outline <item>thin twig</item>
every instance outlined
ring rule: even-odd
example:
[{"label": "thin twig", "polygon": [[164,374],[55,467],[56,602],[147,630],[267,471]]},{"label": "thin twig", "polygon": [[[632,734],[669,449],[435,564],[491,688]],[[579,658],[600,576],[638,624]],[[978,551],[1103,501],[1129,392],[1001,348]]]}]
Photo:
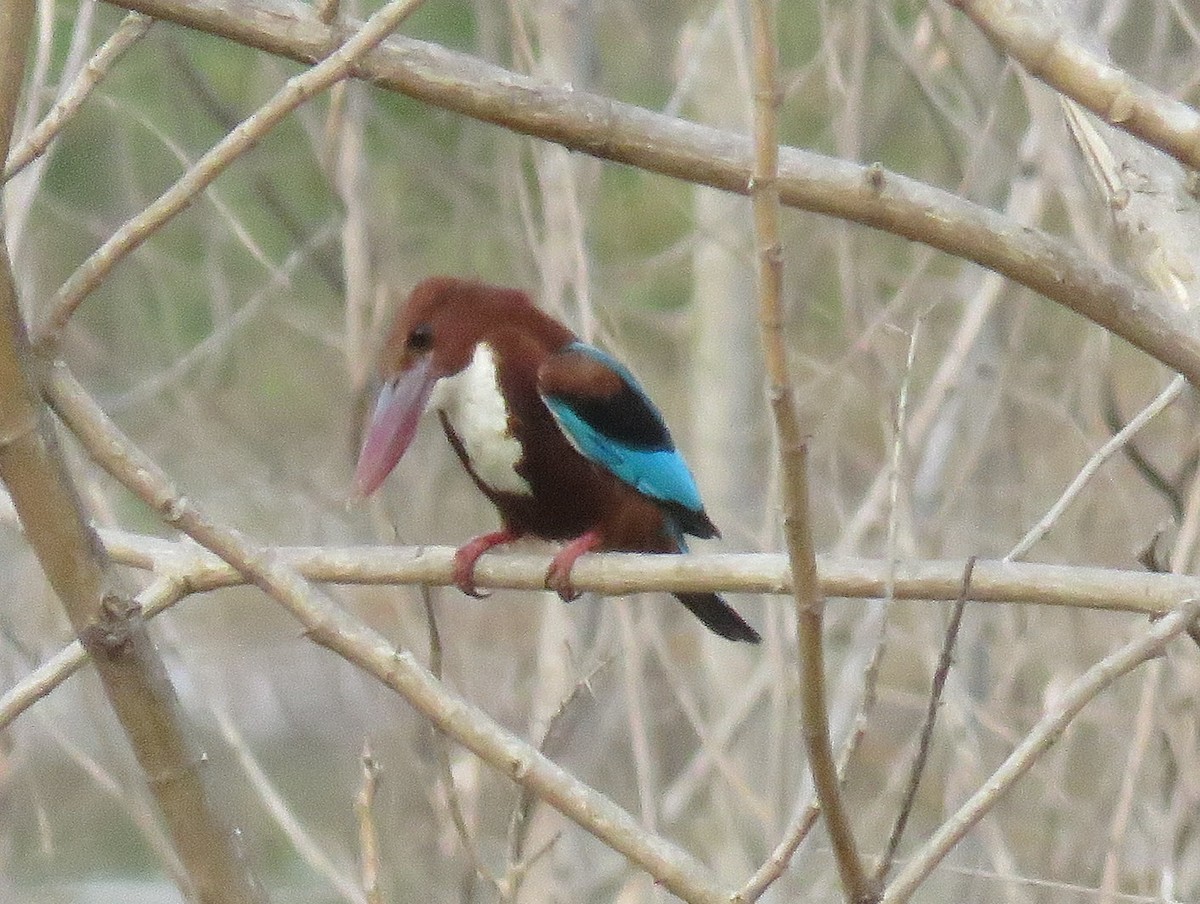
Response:
[{"label": "thin twig", "polygon": [[[1166,500],[1177,522],[1182,521],[1184,514],[1184,501],[1181,494],[1183,485],[1190,480],[1200,462],[1195,451],[1184,461],[1174,479],[1168,478],[1147,458],[1138,445],[1131,438],[1123,445],[1122,450],[1129,462],[1148,484]],[[1122,432],[1128,425],[1122,418],[1111,376],[1104,380],[1104,395],[1102,413],[1106,426],[1113,435]]]},{"label": "thin twig", "polygon": [[[1135,804],[1142,805],[1135,793],[1151,740],[1162,728],[1156,724],[1155,717],[1163,669],[1161,660],[1155,660],[1149,664],[1143,679],[1143,685],[1121,782],[1108,828],[1106,849],[1098,904],[1114,904],[1117,895],[1120,851],[1124,847],[1131,814]],[[1194,623],[1188,630],[1196,629]]]},{"label": "thin twig", "polygon": [[258,760],[226,710],[210,703],[209,709],[223,738],[233,751],[250,784],[266,812],[273,820],[299,857],[318,875],[324,877],[343,899],[354,904],[365,904],[364,891],[357,886],[351,877],[331,860],[324,846],[307,830]]},{"label": "thin twig", "polygon": [[74,312],[86,297],[99,286],[115,266],[164,224],[187,207],[197,196],[234,162],[255,146],[266,134],[295,109],[336,82],[347,77],[358,60],[386,38],[423,0],[393,0],[373,15],[349,40],[312,68],[292,78],[266,103],[201,157],[194,166],[153,202],[121,227],[72,274],[51,300],[49,313],[34,335],[38,344],[56,340]]},{"label": "thin twig", "polygon": [[[991,321],[991,314],[1006,284],[996,273],[988,273],[981,276],[947,349],[942,352],[937,370],[923,390],[919,404],[906,420],[905,444],[911,449],[921,449],[953,404],[981,336]],[[868,491],[842,531],[836,550],[843,552],[857,551],[867,530],[876,521],[878,512],[886,500],[891,482],[891,468],[884,467],[879,470]],[[1036,181],[1029,180],[1014,187],[1003,210],[1006,216],[1021,222],[1033,222],[1038,220],[1045,205],[1045,193]]]},{"label": "thin twig", "polygon": [[[74,740],[74,720],[65,720],[51,712],[38,713],[38,729],[46,733],[103,796],[109,799],[118,811],[123,811],[157,859],[165,876],[182,888],[189,887],[187,872],[153,807],[149,805],[146,796],[131,788],[123,776],[119,779]],[[57,785],[47,789],[53,795]]]},{"label": "thin twig", "polygon": [[1054,525],[1068,506],[1079,494],[1107,460],[1126,446],[1136,433],[1177,398],[1186,386],[1186,382],[1182,376],[1177,376],[1169,384],[1151,403],[1092,455],[1054,504],[1005,557],[1004,561],[1014,561],[1023,557]]},{"label": "thin twig", "polygon": [[272,266],[270,279],[250,296],[241,307],[231,313],[206,336],[185,352],[177,356],[168,367],[145,378],[107,403],[108,412],[114,415],[149,402],[179,382],[201,364],[214,365],[233,345],[233,341],[247,324],[262,313],[273,295],[284,294],[296,269],[310,259],[310,254],[330,237],[332,230],[327,228],[314,233],[307,244],[294,248],[277,268]]},{"label": "thin twig", "polygon": [[1160,654],[1167,643],[1186,628],[1200,613],[1200,597],[1193,597],[1167,616],[1152,624],[1148,630],[1088,669],[1066,688],[1003,763],[982,786],[926,843],[904,867],[884,892],[879,904],[904,904],[946,855],[1063,733],[1069,724],[1088,703],[1115,681],[1149,659]]},{"label": "thin twig", "polygon": [[[501,883],[503,900],[514,900],[530,867],[551,849],[561,833],[556,832],[533,852],[526,855],[525,847],[532,822],[531,818],[538,798],[526,788],[522,792],[510,818],[508,829],[508,865]],[[575,682],[570,691],[562,700],[547,720],[538,743],[538,751],[553,758],[568,736],[566,717],[575,702],[585,691],[590,693],[592,679],[612,661],[607,658],[597,664],[585,675]]]},{"label": "thin twig", "polygon": [[[277,173],[272,170],[253,173],[252,184],[257,203],[272,215],[295,244],[312,248],[311,264],[333,291],[340,294],[345,290],[342,272],[329,248],[323,247],[325,242],[324,229],[320,239],[295,213],[276,185]],[[166,42],[166,48],[177,79],[191,94],[199,108],[203,110],[226,132],[236,128],[242,117],[235,108],[224,102],[205,75],[196,65],[178,40]],[[343,81],[333,85],[331,93],[347,83]]]},{"label": "thin twig", "polygon": [[966,603],[970,595],[971,577],[975,562],[973,556],[968,561],[963,573],[961,594],[955,603],[943,640],[941,651],[934,673],[928,705],[915,756],[911,765],[904,793],[895,823],[875,870],[874,881],[881,886],[892,866],[916,798],[916,794],[929,754],[933,733],[945,683],[953,660],[953,653]]},{"label": "thin twig", "polygon": [[529,854],[515,861],[510,861],[505,874],[501,882],[501,900],[507,902],[515,901],[526,876],[531,868],[536,864],[553,849],[562,835],[561,831],[555,831],[545,841]]},{"label": "thin twig", "polygon": [[[733,897],[732,904],[752,904],[760,898],[772,884],[782,876],[800,845],[810,832],[821,812],[819,802],[815,799],[798,812],[784,831],[776,847]],[[846,770],[865,734],[865,723],[860,720],[853,731],[844,742],[837,761],[838,782],[844,783]]]},{"label": "thin twig", "polygon": [[858,851],[841,793],[830,737],[824,678],[823,627],[824,600],[819,583],[808,507],[807,440],[802,434],[791,391],[783,333],[782,294],[782,252],[780,238],[779,151],[777,125],[780,96],[778,91],[775,7],[771,0],[755,0],[751,6],[751,36],[754,100],[754,161],[750,190],[757,247],[755,272],[759,299],[759,313],[769,396],[783,476],[784,526],[789,562],[795,583],[794,597],[797,614],[803,732],[813,782],[830,837],[844,891],[849,901],[862,902],[875,897]]},{"label": "thin twig", "polygon": [[380,856],[378,834],[374,819],[373,806],[380,775],[380,766],[373,756],[368,742],[364,742],[361,758],[362,781],[354,802],[354,809],[359,828],[360,880],[367,904],[384,904],[383,892],[380,886]]},{"label": "thin twig", "polygon": [[[205,198],[212,205],[229,232],[255,261],[274,276],[278,277],[281,270],[261,247],[250,229],[223,199],[223,192],[218,192],[215,187],[209,186]],[[185,170],[194,165],[184,148],[176,141],[139,106],[102,94],[96,101],[111,107],[141,127],[163,146],[179,163]]]},{"label": "thin twig", "polygon": [[646,684],[642,672],[645,647],[634,628],[630,605],[626,600],[618,603],[618,620],[623,650],[621,675],[629,732],[629,741],[634,767],[634,783],[637,793],[642,824],[652,831],[656,831],[658,822],[657,811],[661,795],[658,789],[658,776],[652,751],[642,695]]},{"label": "thin twig", "polygon": [[148,32],[154,20],[137,12],[131,12],[123,20],[118,28],[95,52],[71,85],[62,95],[43,119],[12,152],[3,168],[3,174],[0,183],[6,182],[30,163],[43,154],[119,59]]},{"label": "thin twig", "polygon": [[[454,827],[476,875],[497,890],[501,888],[498,879],[484,861],[466,819],[462,802],[454,776],[451,759],[450,740],[442,733],[435,731],[435,745],[447,804]],[[421,594],[427,621],[429,645],[429,669],[434,678],[443,682],[444,655],[432,595],[428,587],[421,587]]]}]

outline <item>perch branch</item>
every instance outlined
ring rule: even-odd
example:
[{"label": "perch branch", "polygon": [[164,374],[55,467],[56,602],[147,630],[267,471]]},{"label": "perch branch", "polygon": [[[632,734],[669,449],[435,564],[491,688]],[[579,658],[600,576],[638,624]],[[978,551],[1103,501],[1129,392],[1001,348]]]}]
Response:
[{"label": "perch branch", "polygon": [[[1200,580],[1196,576],[1082,566],[977,560],[971,573],[970,602],[1031,604],[1162,615],[1200,591]],[[792,583],[785,555],[760,553],[664,555],[593,553],[581,557],[573,574],[579,589],[613,597],[653,591],[710,592],[792,595]],[[270,548],[275,559],[314,582],[365,585],[452,585],[453,546],[300,546]],[[817,556],[822,591],[828,598],[881,599],[894,583],[894,599],[952,602],[961,594],[964,560],[897,561]],[[122,565],[178,576],[194,594],[242,584],[247,580],[224,560],[189,541],[174,541],[104,528],[99,533],[114,560]],[[478,561],[477,576],[480,588],[542,591],[550,554],[489,552]]]},{"label": "perch branch", "polygon": [[[969,600],[984,603],[1030,604],[1161,615],[1200,591],[1197,578],[1176,574],[1053,565],[975,561]],[[652,591],[729,592],[791,595],[791,581],[786,556],[762,554],[660,556],[608,553],[582,556],[572,574],[580,589],[611,596]],[[344,584],[448,586],[452,584],[453,547],[275,547],[264,552],[309,581]],[[895,599],[954,602],[961,593],[963,564],[957,561],[892,562],[817,556],[822,593],[835,599],[880,598],[889,591]],[[194,544],[101,529],[100,536],[115,563],[153,571],[194,594],[247,583],[246,578],[224,560]],[[54,655],[0,697],[0,730],[81,667],[88,657],[76,640]],[[543,591],[549,556],[490,553],[479,560],[476,575],[480,588]],[[180,597],[158,598],[144,594],[139,599],[144,619],[154,617]]]}]

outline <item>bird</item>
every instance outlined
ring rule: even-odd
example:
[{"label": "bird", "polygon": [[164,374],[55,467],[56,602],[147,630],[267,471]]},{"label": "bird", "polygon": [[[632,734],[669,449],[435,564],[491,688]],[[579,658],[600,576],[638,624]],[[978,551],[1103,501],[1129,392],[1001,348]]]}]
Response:
[{"label": "bird", "polygon": [[[501,529],[474,538],[455,551],[452,578],[459,590],[476,597],[475,564],[486,551],[525,536],[566,543],[549,564],[545,584],[566,602],[577,597],[570,575],[575,561],[587,551],[604,550],[666,554],[687,552],[685,535],[709,539],[720,535],[704,508],[695,479],[673,441],[662,415],[629,370],[609,353],[582,341],[571,329],[537,307],[526,292],[453,276],[429,276],[418,284],[398,309],[379,356],[380,390],[367,425],[354,474],[355,495],[365,499],[381,485],[407,450],[425,410],[435,411],[451,447],[477,488],[491,501],[500,515]],[[759,643],[760,635],[717,593],[683,592],[674,594],[709,630],[729,640]]]}]

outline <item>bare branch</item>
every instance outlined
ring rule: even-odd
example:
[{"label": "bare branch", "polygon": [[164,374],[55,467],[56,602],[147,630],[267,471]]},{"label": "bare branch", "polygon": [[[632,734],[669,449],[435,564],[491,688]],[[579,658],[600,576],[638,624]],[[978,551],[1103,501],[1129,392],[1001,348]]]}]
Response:
[{"label": "bare branch", "polygon": [[[971,602],[1033,604],[1162,615],[1196,592],[1200,584],[1194,576],[1081,566],[977,560],[972,572]],[[580,558],[573,573],[579,589],[613,597],[651,591],[716,592],[792,595],[792,585],[786,555],[757,553],[729,554],[648,555],[625,553],[591,553]],[[451,585],[454,548],[441,546],[271,547],[271,556],[314,582],[378,585],[406,584]],[[961,592],[964,560],[890,561],[823,556],[817,558],[822,592],[829,598],[881,599],[892,586],[895,599],[953,602]],[[189,542],[175,542],[121,531],[103,530],[99,533],[116,562],[138,568],[178,575],[194,593],[246,583],[244,577],[218,557]],[[489,552],[478,561],[477,576],[480,588],[542,591],[549,555]]]},{"label": "bare branch", "polygon": [[307,637],[344,658],[399,694],[434,725],[514,781],[529,788],[569,818],[652,875],[657,882],[688,901],[720,904],[729,898],[708,869],[673,844],[642,828],[630,814],[503,728],[481,710],[449,691],[426,670],[411,652],[397,649],[383,636],[342,609],[277,558],[270,549],[259,548],[240,533],[211,521],[187,497],[180,495],[164,472],[109,420],[60,361],[48,366],[43,389],[59,414],[92,455],[102,462],[112,475],[154,510],[167,524],[182,531],[229,563],[236,571],[282,605],[306,628]]},{"label": "bare branch", "polygon": [[1200,169],[1200,115],[1192,108],[1136,80],[1125,71],[1102,60],[1070,38],[1044,9],[1000,0],[946,0],[966,14],[1000,51],[1018,61],[1029,73],[1109,122],[1168,154],[1190,169]]},{"label": "bare branch", "polygon": [[755,259],[761,333],[770,403],[783,478],[784,528],[797,618],[802,732],[816,795],[829,833],[844,892],[850,901],[863,902],[875,897],[858,850],[842,795],[830,737],[824,673],[823,620],[825,601],[820,588],[809,511],[807,464],[808,442],[802,432],[793,397],[783,333],[782,277],[783,273],[780,221],[778,119],[779,95],[775,8],[771,0],[756,0],[751,5],[754,159],[750,189],[757,249]]},{"label": "bare branch", "polygon": [[87,62],[80,74],[34,130],[13,151],[3,169],[0,184],[7,181],[26,166],[45,152],[117,61],[147,33],[154,20],[133,11],[128,14],[116,31],[97,50]]},{"label": "bare branch", "polygon": [[[971,602],[1044,605],[1162,615],[1198,590],[1194,576],[1069,566],[977,561],[972,573]],[[650,591],[723,591],[792,594],[788,564],[783,555],[744,554],[661,556],[608,553],[582,556],[572,574],[580,589],[611,596]],[[263,553],[312,582],[384,585],[403,584],[452,585],[453,547],[272,547]],[[891,587],[894,599],[953,602],[961,592],[963,564],[959,561],[931,561],[894,564],[885,560],[817,559],[822,592],[828,597],[849,599],[882,598]],[[247,578],[217,556],[193,545],[113,531],[100,531],[103,542],[117,563],[152,570],[195,594],[247,583]],[[0,730],[80,668],[88,657],[78,642],[72,642],[0,697]],[[480,588],[542,590],[549,556],[490,553],[479,560],[476,575]],[[159,598],[139,596],[143,617],[151,619],[180,598]]]},{"label": "bare branch", "polygon": [[1084,672],[1049,706],[1048,710],[1003,763],[984,784],[930,839],[899,873],[880,899],[881,904],[903,904],[932,872],[945,856],[1062,734],[1073,718],[1093,699],[1114,682],[1150,658],[1159,655],[1170,640],[1187,629],[1200,612],[1200,598],[1193,598],[1155,624],[1143,635],[1134,639]]},{"label": "bare branch", "polygon": [[49,312],[34,336],[38,343],[54,341],[82,301],[101,284],[113,267],[165,223],[183,210],[228,167],[252,148],[287,115],[314,96],[347,76],[357,60],[386,38],[423,0],[394,0],[373,15],[348,41],[309,70],[290,79],[271,99],[220,141],[162,195],[119,229],[76,270],[51,300]]},{"label": "bare branch", "polygon": [[[1093,261],[1076,246],[946,192],[873,166],[865,167],[792,148],[780,149],[779,191],[782,204],[839,217],[900,235],[970,260],[1009,277],[1107,328],[1200,386],[1200,342],[1183,313],[1127,275]],[[744,195],[749,191],[752,151],[746,138],[506,70],[431,44],[395,36],[358,64],[354,75],[420,100],[605,159]],[[218,0],[112,0],[117,5],[222,36],[253,47],[306,62],[321,58],[334,35],[305,5],[281,0],[263,0],[230,6]]]}]

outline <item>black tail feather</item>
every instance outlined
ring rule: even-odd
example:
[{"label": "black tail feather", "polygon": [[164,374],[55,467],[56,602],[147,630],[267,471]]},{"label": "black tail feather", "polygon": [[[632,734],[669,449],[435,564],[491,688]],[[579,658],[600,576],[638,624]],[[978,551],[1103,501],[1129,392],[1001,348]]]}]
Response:
[{"label": "black tail feather", "polygon": [[756,644],[761,641],[760,635],[727,603],[716,593],[681,593],[675,595],[705,626],[718,635],[733,641],[742,641]]}]

